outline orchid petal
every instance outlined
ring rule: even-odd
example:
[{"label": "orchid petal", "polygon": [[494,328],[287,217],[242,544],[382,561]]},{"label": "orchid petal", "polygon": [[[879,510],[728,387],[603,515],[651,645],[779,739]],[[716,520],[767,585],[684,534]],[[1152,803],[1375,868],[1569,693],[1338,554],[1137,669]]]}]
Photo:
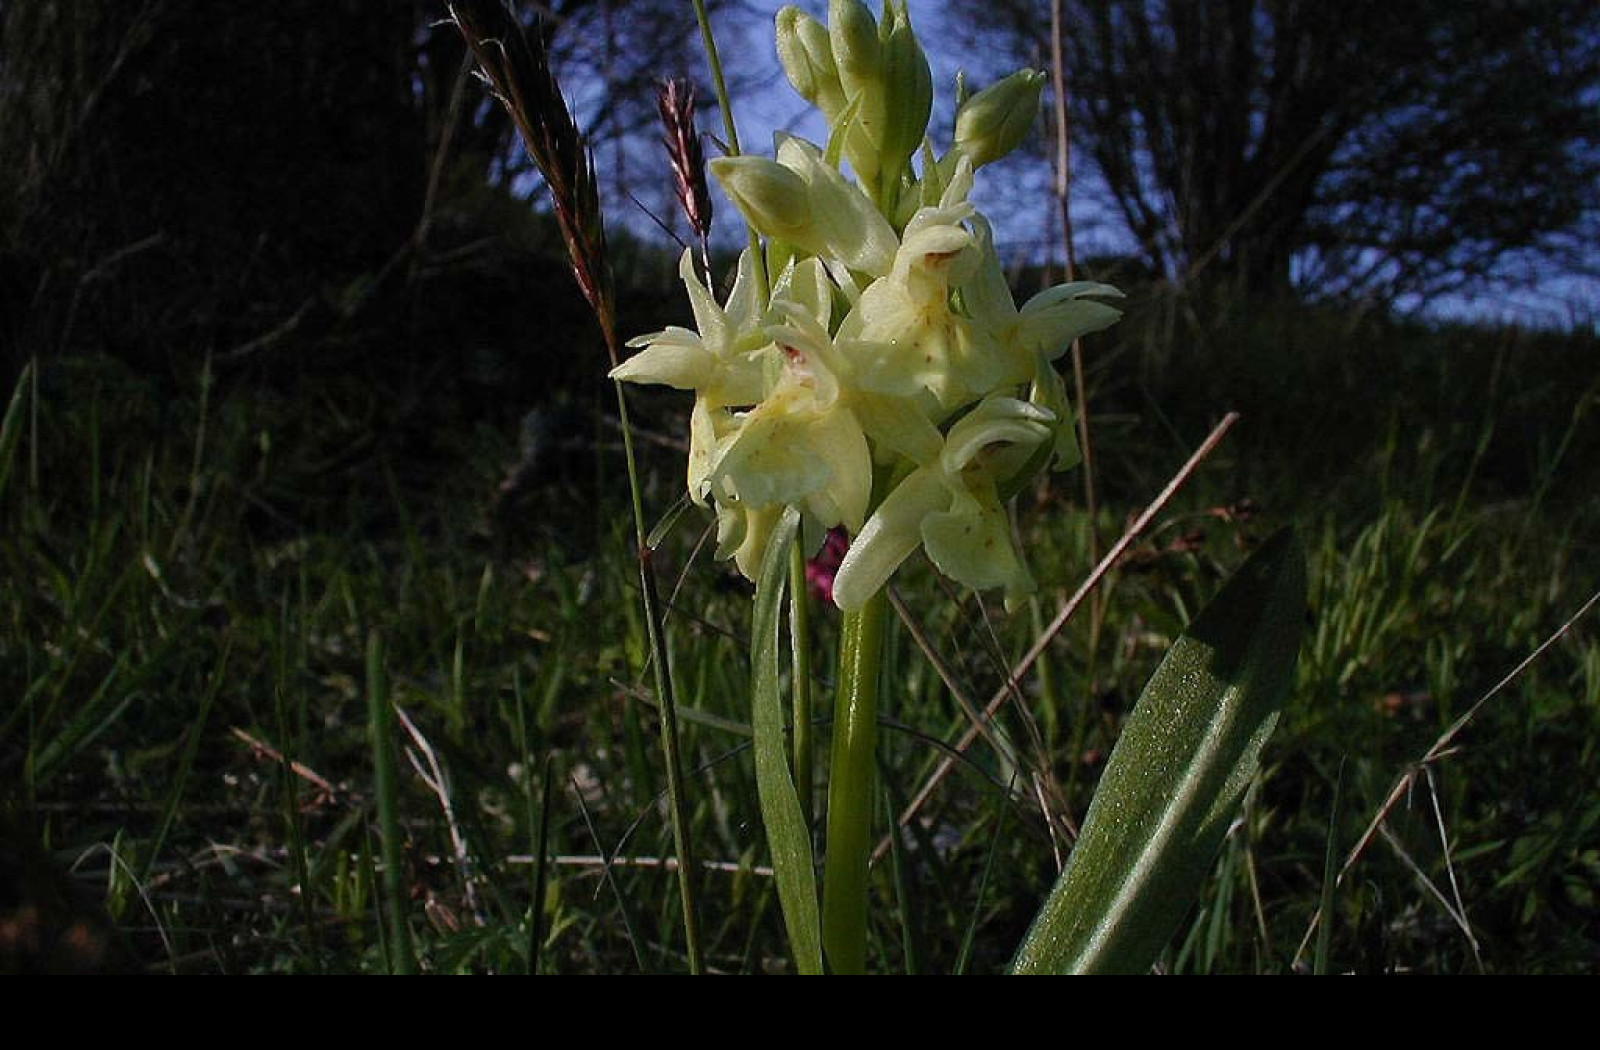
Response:
[{"label": "orchid petal", "polygon": [[1030,402],[1047,410],[1055,417],[1054,429],[1055,437],[1052,455],[1052,467],[1056,470],[1064,470],[1081,463],[1082,455],[1077,439],[1075,423],[1076,417],[1068,397],[1063,379],[1052,363],[1041,356],[1030,392]]},{"label": "orchid petal", "polygon": [[800,406],[800,391],[792,389],[775,393],[748,415],[719,461],[714,481],[725,481],[740,501],[753,506],[799,503],[828,482],[831,468],[810,448],[809,427],[813,413]]},{"label": "orchid petal", "polygon": [[741,542],[733,554],[737,566],[745,577],[753,580],[765,554],[768,543],[784,509],[781,504],[764,507],[743,509],[744,523]]},{"label": "orchid petal", "polygon": [[1003,585],[1009,588],[1029,585],[1031,578],[1013,547],[1009,523],[991,484],[980,498],[968,492],[958,493],[949,510],[931,513],[924,519],[921,530],[928,556],[944,574],[975,591]]},{"label": "orchid petal", "polygon": [[[760,301],[758,283],[755,278],[755,255],[750,249],[745,249],[739,256],[734,284],[724,308],[724,315],[734,327],[733,337],[736,343],[746,340],[752,332],[757,330],[757,323],[765,304]],[[751,349],[735,345],[732,350]]]},{"label": "orchid petal", "polygon": [[[697,398],[691,411],[690,424],[690,447],[687,470],[688,493],[694,502],[704,505],[722,449],[722,432],[733,427],[726,410],[710,408],[704,398]],[[722,427],[718,426],[719,416],[723,422]]]},{"label": "orchid petal", "polygon": [[787,267],[773,290],[774,307],[780,306],[780,301],[794,304],[804,309],[825,330],[831,321],[833,285],[821,261],[813,257],[796,262]]},{"label": "orchid petal", "polygon": [[690,250],[686,248],[680,256],[679,273],[688,293],[697,328],[702,340],[709,346],[721,346],[726,340],[726,325],[725,314],[700,279]]},{"label": "orchid petal", "polygon": [[915,401],[909,398],[895,397],[858,390],[851,395],[850,404],[865,433],[876,443],[881,453],[895,453],[922,467],[937,459],[942,448],[942,436]]},{"label": "orchid petal", "polygon": [[935,470],[921,469],[911,473],[888,495],[854,538],[835,575],[833,593],[835,604],[845,612],[859,608],[882,587],[921,541],[921,523],[929,514],[947,507],[950,501],[950,491]]},{"label": "orchid petal", "polygon": [[750,155],[717,158],[709,163],[709,169],[750,226],[764,235],[801,243],[807,238],[815,217],[811,213],[807,188],[803,179],[779,161]]},{"label": "orchid petal", "polygon": [[779,389],[746,417],[737,435],[732,438],[717,464],[713,483],[725,482],[739,500],[754,507],[804,503],[828,526],[841,523],[859,528],[870,498],[871,460],[865,437],[850,412],[842,407],[819,409],[805,388],[793,385]]},{"label": "orchid petal", "polygon": [[867,196],[826,162],[817,146],[793,136],[779,135],[778,162],[793,171],[806,186],[811,222],[810,228],[801,235],[786,238],[818,255],[838,259],[852,269],[878,275],[886,273],[892,264],[898,240],[893,229]]},{"label": "orchid petal", "polygon": [[947,474],[956,476],[979,461],[981,454],[989,453],[987,458],[992,460],[995,446],[1018,446],[1024,451],[1021,458],[1026,459],[1038,445],[1052,438],[1051,424],[1055,418],[1046,410],[1015,398],[994,396],[986,399],[951,427],[941,457],[942,467]]},{"label": "orchid petal", "polygon": [[994,249],[992,228],[984,218],[976,216],[971,220],[975,251],[979,262],[973,274],[960,288],[960,300],[967,314],[978,324],[999,333],[1006,331],[1018,320],[1018,313],[1000,260]]},{"label": "orchid petal", "polygon": [[709,383],[715,368],[715,360],[696,335],[681,329],[668,329],[643,349],[622,362],[610,371],[609,375],[613,380],[664,385],[683,390],[696,389]]},{"label": "orchid petal", "polygon": [[871,452],[861,428],[850,411],[843,408],[823,414],[812,426],[809,433],[810,447],[821,461],[829,466],[829,482],[806,500],[806,505],[826,528],[841,524],[853,532],[861,529],[870,502],[872,482]]},{"label": "orchid petal", "polygon": [[1082,297],[1088,295],[1121,295],[1115,289],[1091,282],[1079,282],[1053,288],[1034,296],[1020,310],[1019,343],[1029,353],[1043,353],[1051,362],[1059,357],[1075,339],[1110,326],[1123,315],[1115,307]]}]

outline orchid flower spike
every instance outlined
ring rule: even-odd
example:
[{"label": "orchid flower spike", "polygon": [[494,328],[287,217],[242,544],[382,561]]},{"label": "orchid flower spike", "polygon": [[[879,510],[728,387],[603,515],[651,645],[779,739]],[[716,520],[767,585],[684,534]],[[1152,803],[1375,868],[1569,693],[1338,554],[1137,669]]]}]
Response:
[{"label": "orchid flower spike", "polygon": [[685,252],[680,268],[696,327],[671,327],[630,342],[640,351],[611,372],[617,380],[664,385],[692,392],[687,479],[690,498],[716,510],[719,554],[752,578],[785,507],[800,510],[811,549],[836,527],[854,536],[833,580],[832,599],[842,610],[861,608],[919,547],[939,571],[973,590],[1003,589],[1009,606],[1035,587],[1003,500],[1049,463],[1061,470],[1078,462],[1072,407],[1055,364],[1074,340],[1115,323],[1117,289],[1092,282],[1066,283],[1035,295],[1019,308],[1007,284],[992,226],[970,200],[977,171],[1016,149],[1031,127],[1043,86],[1043,75],[1025,69],[970,96],[958,110],[954,139],[941,156],[926,134],[933,93],[926,60],[903,0],[886,2],[880,22],[860,0],[831,0],[827,24],[792,6],[777,14],[778,58],[792,86],[821,112],[830,131],[825,145],[780,133],[772,155],[721,157],[709,167],[751,229],[764,240],[772,290],[763,293],[753,252],[741,254],[731,294],[719,305]]}]

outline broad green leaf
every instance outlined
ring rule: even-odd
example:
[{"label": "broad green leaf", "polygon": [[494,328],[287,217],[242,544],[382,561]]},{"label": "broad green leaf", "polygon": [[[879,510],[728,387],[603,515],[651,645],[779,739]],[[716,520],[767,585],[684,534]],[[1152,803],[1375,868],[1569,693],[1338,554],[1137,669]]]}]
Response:
[{"label": "broad green leaf", "polygon": [[823,969],[819,911],[811,839],[788,763],[780,682],[781,614],[789,571],[790,549],[800,525],[797,510],[787,508],[768,542],[757,581],[752,636],[752,722],[759,803],[771,853],[779,899],[797,966],[802,974],[821,974]]},{"label": "broad green leaf", "polygon": [[1174,932],[1211,868],[1234,813],[1257,768],[1260,753],[1292,684],[1304,613],[1306,587],[1303,548],[1287,528],[1264,544],[1177,640],[1145,688],[1117,743],[1067,865],[1012,962],[1013,973],[1146,972]]}]

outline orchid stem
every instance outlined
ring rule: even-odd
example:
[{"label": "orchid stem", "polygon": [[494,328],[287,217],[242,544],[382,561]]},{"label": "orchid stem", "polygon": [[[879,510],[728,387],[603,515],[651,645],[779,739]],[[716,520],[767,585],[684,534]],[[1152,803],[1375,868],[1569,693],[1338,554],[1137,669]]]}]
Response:
[{"label": "orchid stem", "polygon": [[880,589],[861,609],[845,614],[842,631],[838,695],[833,721],[833,742],[829,775],[826,852],[822,923],[824,948],[831,971],[840,974],[865,973],[869,866],[874,787],[876,726],[881,656],[888,604],[886,589]]}]

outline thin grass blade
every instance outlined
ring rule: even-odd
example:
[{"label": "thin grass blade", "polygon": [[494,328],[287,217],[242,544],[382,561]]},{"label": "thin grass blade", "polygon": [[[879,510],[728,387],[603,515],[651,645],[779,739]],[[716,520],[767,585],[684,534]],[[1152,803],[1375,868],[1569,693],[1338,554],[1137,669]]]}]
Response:
[{"label": "thin grass blade", "polygon": [[982,918],[985,898],[992,880],[1010,810],[1011,791],[1015,785],[1015,776],[1004,796],[997,796],[990,843],[982,877],[978,886],[969,922],[965,930],[953,972],[957,975],[965,975],[970,963],[978,929]]},{"label": "thin grass blade", "polygon": [[162,848],[177,817],[178,810],[201,743],[209,724],[209,716],[215,701],[226,679],[227,667],[232,648],[232,639],[228,638],[225,642],[210,684],[202,696],[200,705],[192,723],[157,830],[151,841],[140,876],[141,881],[148,881],[153,873]]},{"label": "thin grass blade", "polygon": [[586,828],[602,861],[602,874],[607,887],[612,891],[620,919],[627,939],[641,973],[650,974],[651,970],[645,955],[641,939],[628,902],[628,897],[616,880],[614,860],[621,848],[609,849],[601,839],[578,782],[574,779],[571,783],[573,794]]},{"label": "thin grass blade", "polygon": [[0,424],[0,497],[3,497],[11,474],[23,426],[23,410],[25,406],[25,394],[29,387],[33,366],[31,362],[23,368]]},{"label": "thin grass blade", "polygon": [[895,910],[901,939],[905,975],[919,975],[924,972],[923,933],[916,904],[919,899],[915,863],[907,854],[904,829],[895,828],[894,814],[907,803],[903,791],[899,790],[893,770],[880,759],[879,778],[886,788],[881,796],[883,816],[889,829],[891,872],[894,885]]},{"label": "thin grass blade", "polygon": [[1313,975],[1326,975],[1330,972],[1331,940],[1333,918],[1337,897],[1339,869],[1338,865],[1339,855],[1337,846],[1344,767],[1341,761],[1338,778],[1335,782],[1333,800],[1325,856],[1323,882],[1318,912],[1320,922],[1313,959]]},{"label": "thin grass blade", "polygon": [[547,757],[543,765],[538,808],[538,831],[535,846],[532,900],[530,909],[528,953],[530,975],[538,975],[540,968],[540,957],[546,932],[545,928],[544,907],[550,871],[549,850],[553,765],[551,758]]},{"label": "thin grass blade", "polygon": [[369,727],[373,752],[378,818],[382,839],[384,902],[388,911],[390,963],[392,974],[405,975],[416,972],[416,958],[412,946],[408,914],[409,904],[399,812],[399,780],[395,744],[394,716],[388,697],[383,636],[374,630],[369,636],[367,651],[367,682]]}]

